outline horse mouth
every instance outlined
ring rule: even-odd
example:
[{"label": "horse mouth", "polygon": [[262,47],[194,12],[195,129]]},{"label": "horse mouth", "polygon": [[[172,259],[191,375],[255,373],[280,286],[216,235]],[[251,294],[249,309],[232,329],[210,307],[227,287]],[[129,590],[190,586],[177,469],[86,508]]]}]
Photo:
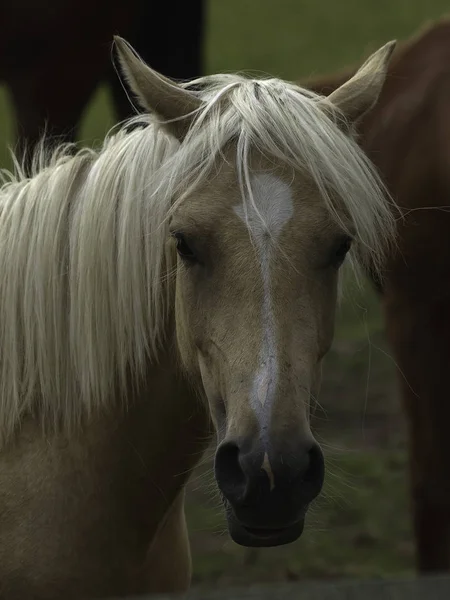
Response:
[{"label": "horse mouth", "polygon": [[227,518],[230,535],[234,542],[242,546],[249,547],[271,547],[289,544],[297,540],[303,532],[304,526],[304,518],[293,524],[283,528],[270,528],[248,527],[238,521],[235,516],[229,513]]}]

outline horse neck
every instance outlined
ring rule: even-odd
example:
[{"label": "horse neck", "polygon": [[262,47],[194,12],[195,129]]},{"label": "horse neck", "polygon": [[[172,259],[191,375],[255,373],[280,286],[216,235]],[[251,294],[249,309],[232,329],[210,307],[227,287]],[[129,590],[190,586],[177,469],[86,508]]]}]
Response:
[{"label": "horse neck", "polygon": [[[4,579],[12,573],[21,573],[24,568],[18,557],[25,552],[30,559],[27,565],[32,580],[41,581],[43,572],[61,575],[79,573],[84,592],[97,584],[101,590],[110,585],[105,594],[109,596],[118,585],[112,565],[123,565],[124,570],[117,572],[118,581],[128,581],[131,575],[127,569],[132,556],[140,569],[140,557],[149,547],[169,508],[173,505],[205,450],[209,440],[209,417],[206,405],[199,403],[177,368],[174,354],[168,350],[161,354],[159,364],[148,364],[140,391],[131,390],[127,410],[121,409],[118,403],[111,402],[108,410],[91,418],[83,427],[74,432],[43,436],[40,424],[30,416],[22,425],[14,443],[3,449],[0,462],[0,505],[11,505],[11,510],[0,514],[0,528],[11,533],[12,546],[0,544],[0,576]],[[60,552],[61,539],[71,552]],[[48,536],[50,520],[52,529],[61,536]],[[94,577],[91,567],[93,562],[96,566]],[[11,498],[20,498],[20,502],[11,502]]]},{"label": "horse neck", "polygon": [[157,364],[149,365],[138,393],[133,394],[124,425],[126,429],[140,445],[139,452],[152,464],[152,480],[158,482],[162,489],[175,491],[186,482],[191,471],[200,459],[211,439],[212,429],[209,410],[206,401],[201,399],[179,366],[179,360],[174,350],[174,344],[168,340],[165,351],[161,353]]}]

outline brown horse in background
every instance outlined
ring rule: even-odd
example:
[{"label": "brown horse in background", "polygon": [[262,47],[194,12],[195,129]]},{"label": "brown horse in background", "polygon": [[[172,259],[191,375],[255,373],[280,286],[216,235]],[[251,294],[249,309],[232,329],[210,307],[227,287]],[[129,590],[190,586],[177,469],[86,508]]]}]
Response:
[{"label": "brown horse in background", "polygon": [[[388,338],[401,375],[399,379],[409,433],[410,472],[418,569],[422,572],[450,570],[450,445],[449,441],[450,401],[448,378],[450,371],[450,41],[450,20],[443,20],[428,28],[396,50],[380,99],[374,110],[365,116],[358,128],[361,145],[382,173],[393,197],[403,210],[404,216],[398,223],[398,251],[389,257],[383,285],[375,281],[380,292]],[[309,81],[306,85],[318,92],[328,94],[338,87],[352,75],[354,70]]]},{"label": "brown horse in background", "polygon": [[[48,134],[68,140],[75,140],[82,114],[99,83],[104,80],[111,88],[117,119],[122,120],[132,115],[132,108],[115,72],[111,60],[111,42],[113,35],[119,32],[127,37],[145,61],[164,74],[176,79],[190,79],[203,74],[204,0],[153,2],[149,0],[63,0],[2,0],[2,34],[0,38],[0,81],[8,84],[16,113],[20,146],[25,145],[31,149],[42,135],[45,127]],[[178,44],[168,46],[166,40],[170,37],[178,40]]]}]

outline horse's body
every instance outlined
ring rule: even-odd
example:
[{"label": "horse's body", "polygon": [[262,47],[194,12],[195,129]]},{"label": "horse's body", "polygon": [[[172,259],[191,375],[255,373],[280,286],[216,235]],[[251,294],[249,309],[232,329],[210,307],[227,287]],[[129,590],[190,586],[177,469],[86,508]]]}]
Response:
[{"label": "horse's body", "polygon": [[[450,22],[445,20],[434,25],[398,49],[390,65],[387,79],[376,108],[364,118],[358,128],[361,145],[378,167],[405,217],[398,222],[398,251],[388,257],[383,287],[376,282],[381,293],[387,333],[399,371],[399,379],[409,432],[412,503],[417,550],[417,564],[420,571],[448,571],[450,567],[450,446],[448,440],[448,424],[450,420],[450,405],[447,379],[450,368],[450,353],[448,349],[450,337],[450,242],[450,50]],[[354,71],[350,71],[308,82],[307,87],[322,93],[330,93],[350,77]]]},{"label": "horse's body", "polygon": [[[2,0],[0,47],[0,82],[6,83],[10,89],[18,123],[19,143],[32,149],[43,133],[45,126],[48,134],[59,136],[66,141],[75,139],[82,114],[99,83],[103,81],[110,85],[118,119],[122,120],[132,115],[133,110],[111,64],[111,38],[119,31],[127,37],[143,58],[167,76],[179,79],[190,79],[203,74],[204,1],[200,0],[161,2],[150,2],[145,0],[83,1],[66,0],[62,2],[51,0]],[[167,42],[169,38],[178,40],[169,50]]]},{"label": "horse's body", "polygon": [[374,106],[383,83],[392,43],[379,50],[348,83],[326,99],[276,79],[254,81],[237,76],[216,76],[199,81],[200,91],[168,81],[144,65],[122,39],[117,41],[121,62],[130,86],[142,105],[155,114],[130,121],[97,152],[85,150],[72,157],[60,151],[49,165],[36,165],[34,177],[8,176],[0,191],[0,594],[3,599],[100,597],[187,589],[190,576],[190,556],[183,511],[183,486],[210,439],[213,421],[219,438],[214,473],[224,500],[230,534],[236,542],[249,546],[272,546],[290,542],[301,536],[307,507],[320,491],[324,475],[323,455],[309,427],[309,397],[318,394],[322,359],[331,344],[340,265],[353,242],[356,246],[355,260],[378,271],[394,234],[394,220],[380,180],[350,134],[352,124]]}]

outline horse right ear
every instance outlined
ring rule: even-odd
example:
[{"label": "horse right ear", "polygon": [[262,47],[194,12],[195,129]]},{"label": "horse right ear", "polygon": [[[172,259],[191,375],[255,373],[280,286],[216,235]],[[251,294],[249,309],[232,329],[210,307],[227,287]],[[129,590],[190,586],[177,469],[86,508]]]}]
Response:
[{"label": "horse right ear", "polygon": [[192,121],[202,104],[200,100],[191,92],[148,67],[140,58],[131,46],[121,37],[115,35],[114,39],[117,50],[122,72],[131,90],[136,97],[140,105],[146,110],[157,115],[164,123],[166,130],[180,141],[184,139]]},{"label": "horse right ear", "polygon": [[334,91],[325,99],[319,102],[322,108],[326,111],[331,107],[337,108],[341,115],[343,115],[347,123],[351,126],[355,124],[374,106],[378,99],[386,78],[389,62],[396,45],[395,40],[386,44],[368,58],[365,62],[359,69],[354,76]]}]

